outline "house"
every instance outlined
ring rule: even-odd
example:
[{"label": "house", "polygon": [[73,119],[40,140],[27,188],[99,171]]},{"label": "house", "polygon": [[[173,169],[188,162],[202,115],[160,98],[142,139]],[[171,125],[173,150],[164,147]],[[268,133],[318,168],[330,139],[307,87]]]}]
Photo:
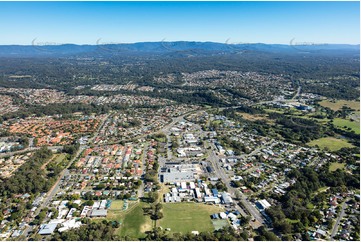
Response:
[{"label": "house", "polygon": [[230,213],[226,216],[229,218],[233,221],[237,220],[237,215],[233,214],[234,213]]},{"label": "house", "polygon": [[325,237],[326,235],[326,231],[325,231],[321,229],[317,229],[317,231],[315,233],[315,237],[319,237],[317,238],[321,237]]},{"label": "house", "polygon": [[22,233],[24,231],[20,230],[15,230],[12,234],[11,236],[12,238],[19,237]]},{"label": "house", "polygon": [[226,213],[222,212],[221,213],[220,211],[219,216],[221,219],[226,219],[227,217]]}]

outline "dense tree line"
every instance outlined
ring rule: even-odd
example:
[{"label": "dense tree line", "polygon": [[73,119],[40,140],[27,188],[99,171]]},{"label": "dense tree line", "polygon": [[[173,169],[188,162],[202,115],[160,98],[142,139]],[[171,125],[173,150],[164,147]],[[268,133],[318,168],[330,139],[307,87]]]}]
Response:
[{"label": "dense tree line", "polygon": [[[342,170],[338,170],[335,172],[329,172],[328,165],[317,172],[313,169],[309,167],[304,168],[299,170],[295,169],[288,173],[289,178],[296,178],[296,183],[290,187],[286,194],[280,197],[275,197],[281,203],[277,206],[273,206],[267,209],[267,213],[273,221],[273,227],[282,234],[297,233],[304,233],[309,226],[313,226],[321,217],[321,216],[318,210],[307,209],[307,205],[310,203],[317,204],[327,200],[323,193],[316,195],[314,194],[320,188],[326,186],[330,187],[331,191],[336,192],[344,191],[344,188],[358,189],[360,185],[360,177],[358,173],[350,174]],[[298,221],[298,222],[290,224],[286,219]]]},{"label": "dense tree line", "polygon": [[13,194],[30,193],[36,194],[35,193],[45,192],[51,187],[51,183],[48,179],[45,172],[41,167],[46,161],[52,157],[52,152],[45,147],[35,152],[29,160],[25,163],[16,171],[14,175],[7,179],[4,179],[0,184],[0,189],[1,195],[7,197]]},{"label": "dense tree line", "polygon": [[[177,53],[172,54],[138,53],[129,54],[122,52],[117,55],[110,53],[104,53],[100,56],[95,53],[88,59],[66,57],[54,58],[47,57],[35,58],[0,58],[0,72],[18,75],[30,75],[30,77],[13,80],[9,77],[4,75],[0,76],[0,86],[4,87],[25,88],[51,88],[72,93],[75,87],[81,85],[85,86],[100,84],[125,84],[130,81],[142,85],[147,85],[157,88],[179,87],[181,83],[177,82],[171,85],[154,82],[154,77],[169,74],[175,74],[178,80],[183,72],[194,72],[213,69],[225,71],[258,72],[264,74],[272,74],[281,75],[292,80],[317,80],[318,82],[300,81],[305,92],[315,92],[325,96],[346,99],[353,99],[359,96],[357,90],[359,86],[359,56],[357,52],[333,51],[301,53],[295,52],[271,52],[258,51],[254,49],[241,54],[229,52],[228,54],[192,53],[192,55]],[[228,90],[231,94],[239,97],[250,98],[246,92],[240,91]],[[199,97],[201,102],[205,102],[203,97]],[[327,81],[329,85],[324,85],[323,81]],[[106,65],[102,64],[107,61]],[[197,98],[198,94],[193,97]]]},{"label": "dense tree line", "polygon": [[[248,239],[248,232],[246,231],[239,233],[232,228],[228,226],[227,227],[216,230],[212,232],[201,232],[197,235],[190,233],[183,234],[181,233],[169,233],[159,228],[155,228],[152,230],[147,232],[147,236],[143,240],[150,241],[160,240],[163,241],[243,241]],[[276,236],[271,238],[277,238]]]}]

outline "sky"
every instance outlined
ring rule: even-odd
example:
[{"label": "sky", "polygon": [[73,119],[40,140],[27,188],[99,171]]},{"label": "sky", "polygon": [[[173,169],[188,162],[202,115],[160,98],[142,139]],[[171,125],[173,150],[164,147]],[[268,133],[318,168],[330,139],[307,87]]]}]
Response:
[{"label": "sky", "polygon": [[224,43],[259,43],[276,44],[319,43],[360,44],[360,2],[355,2],[0,2],[0,45],[16,44],[27,45],[35,44],[42,45],[46,44],[53,45],[70,43],[79,44],[94,44],[127,43],[154,41],[210,41]]}]

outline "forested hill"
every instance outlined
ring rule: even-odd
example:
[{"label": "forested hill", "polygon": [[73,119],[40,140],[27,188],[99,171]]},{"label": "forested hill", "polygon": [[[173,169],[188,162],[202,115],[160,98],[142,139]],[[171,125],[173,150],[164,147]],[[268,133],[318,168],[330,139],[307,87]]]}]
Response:
[{"label": "forested hill", "polygon": [[175,54],[198,55],[238,53],[242,53],[252,51],[271,53],[309,54],[315,53],[320,54],[359,54],[360,46],[356,45],[337,44],[291,43],[289,45],[273,44],[263,44],[259,43],[253,44],[222,43],[208,42],[181,41],[173,42],[143,42],[127,44],[106,44],[98,41],[92,45],[58,44],[45,43],[34,41],[28,45],[0,45],[0,57],[42,57],[46,56],[50,57],[73,56],[98,56],[140,54]]}]

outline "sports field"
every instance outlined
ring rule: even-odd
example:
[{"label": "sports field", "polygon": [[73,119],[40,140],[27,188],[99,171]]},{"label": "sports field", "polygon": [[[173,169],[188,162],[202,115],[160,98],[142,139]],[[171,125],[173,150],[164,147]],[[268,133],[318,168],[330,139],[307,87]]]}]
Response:
[{"label": "sports field", "polygon": [[201,204],[197,203],[163,203],[163,212],[164,216],[158,223],[163,229],[170,228],[172,232],[178,232],[185,233],[193,231],[200,231],[198,232],[207,231],[213,231],[214,227],[212,223],[210,215],[216,213],[223,211],[222,209],[217,206]]},{"label": "sports field", "polygon": [[108,213],[107,220],[115,220],[121,223],[121,227],[117,229],[117,233],[118,233],[121,239],[126,239],[125,238],[133,240],[137,240],[145,237],[145,232],[152,229],[152,222],[149,216],[143,215],[143,207],[148,205],[142,202],[129,202],[128,200],[129,205],[128,209],[124,210],[123,209],[124,202],[121,200],[116,200],[112,202],[112,203]]}]

